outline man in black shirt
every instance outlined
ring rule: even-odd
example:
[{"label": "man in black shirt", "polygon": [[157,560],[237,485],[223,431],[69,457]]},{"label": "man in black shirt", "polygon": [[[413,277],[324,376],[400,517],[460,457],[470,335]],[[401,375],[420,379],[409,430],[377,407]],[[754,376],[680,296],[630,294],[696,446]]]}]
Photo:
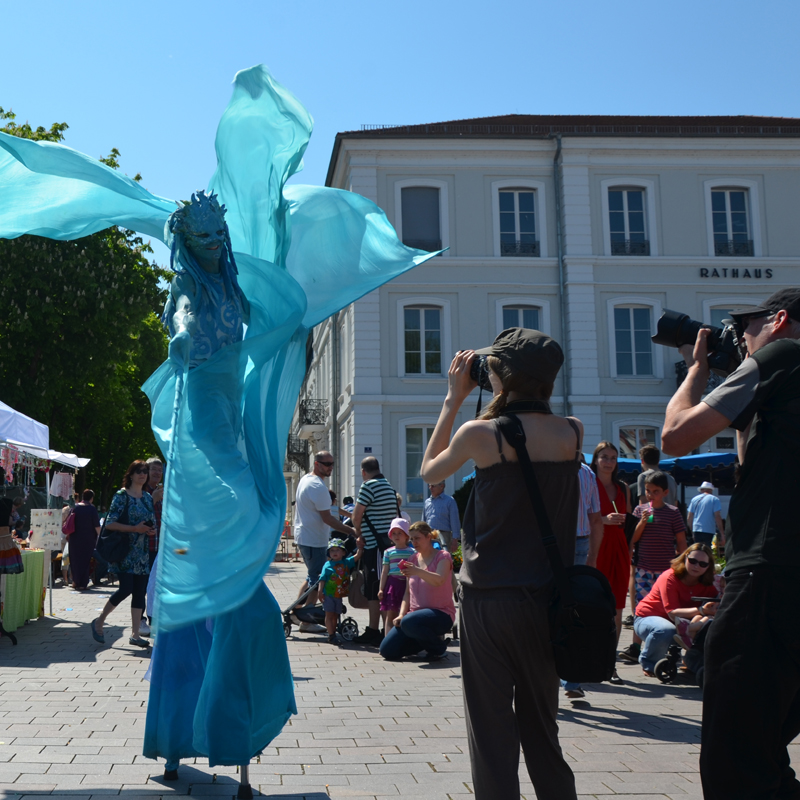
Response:
[{"label": "man in black shirt", "polygon": [[800,574],[800,514],[792,499],[797,495],[797,479],[793,466],[800,448],[800,289],[779,290],[763,304],[731,310],[732,316],[741,323],[750,357],[707,397],[701,398],[708,378],[707,330],[700,330],[694,348],[681,348],[690,370],[668,406],[661,442],[665,451],[681,456],[729,426],[737,430],[741,477],[732,498],[726,525],[727,585],[720,608],[706,638],[701,773],[705,800],[729,800],[763,798],[800,798],[800,784],[791,768],[787,746],[800,732],[800,616],[796,588]]}]

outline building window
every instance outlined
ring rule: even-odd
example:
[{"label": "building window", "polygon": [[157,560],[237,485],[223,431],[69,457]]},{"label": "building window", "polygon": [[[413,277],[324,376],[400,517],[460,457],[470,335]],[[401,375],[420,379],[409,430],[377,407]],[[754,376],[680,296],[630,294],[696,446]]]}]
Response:
[{"label": "building window", "polygon": [[619,441],[620,457],[625,458],[639,458],[639,452],[640,448],[646,445],[653,445],[658,446],[657,441],[657,436],[658,430],[654,427],[638,426],[623,426],[619,428]]},{"label": "building window", "polygon": [[717,436],[715,440],[715,449],[719,451],[722,450],[733,450],[735,446],[735,436]]},{"label": "building window", "polygon": [[748,211],[748,194],[746,189],[713,189],[711,193],[712,225],[713,226],[714,256],[754,256],[753,239],[750,230]]},{"label": "building window", "polygon": [[609,224],[611,255],[650,255],[650,247],[646,232],[645,221],[645,189],[627,189],[615,188],[608,191]]},{"label": "building window", "polygon": [[441,309],[433,307],[404,307],[404,318],[405,374],[441,374],[442,335],[441,324]]},{"label": "building window", "polygon": [[721,308],[711,308],[709,311],[709,323],[713,326],[721,328],[724,327],[724,319],[730,319],[730,313],[729,308]]},{"label": "building window", "polygon": [[440,225],[440,189],[435,187],[419,186],[401,188],[402,241],[406,246],[422,250],[433,251],[442,249],[442,241]]},{"label": "building window", "polygon": [[514,327],[519,327],[537,330],[541,330],[540,323],[540,309],[536,307],[523,305],[503,306],[503,330]]},{"label": "building window", "polygon": [[501,256],[530,256],[537,257],[541,254],[536,234],[535,191],[530,189],[504,189],[499,192],[500,252]]},{"label": "building window", "polygon": [[614,307],[614,316],[615,348],[616,354],[616,375],[621,376],[654,376],[651,335],[652,327],[652,309],[648,307]]},{"label": "building window", "polygon": [[422,460],[425,450],[434,430],[434,426],[426,427],[406,427],[406,466],[405,475],[406,479],[405,504],[420,504],[424,503],[426,486],[420,475]]}]

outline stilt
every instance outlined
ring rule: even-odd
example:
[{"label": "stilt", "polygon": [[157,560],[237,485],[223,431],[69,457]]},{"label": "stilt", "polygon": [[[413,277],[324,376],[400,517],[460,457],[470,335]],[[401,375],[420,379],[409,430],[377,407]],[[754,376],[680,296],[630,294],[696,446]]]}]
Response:
[{"label": "stilt", "polygon": [[8,637],[11,641],[12,645],[17,646],[17,641],[16,636],[12,633],[7,631],[3,628],[2,623],[0,623],[0,639],[4,636]]},{"label": "stilt", "polygon": [[249,782],[249,761],[248,763],[240,766],[240,782],[237,794],[237,800],[252,800],[253,796],[253,792]]}]

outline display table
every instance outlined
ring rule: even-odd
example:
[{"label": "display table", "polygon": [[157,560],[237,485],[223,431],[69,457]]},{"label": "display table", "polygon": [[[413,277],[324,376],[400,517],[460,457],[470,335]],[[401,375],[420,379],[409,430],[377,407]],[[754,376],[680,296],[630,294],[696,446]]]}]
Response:
[{"label": "display table", "polygon": [[42,550],[22,550],[24,572],[12,575],[5,575],[3,595],[3,626],[8,632],[13,632],[30,620],[40,617],[43,610],[43,598],[45,555],[49,556],[49,552]]}]

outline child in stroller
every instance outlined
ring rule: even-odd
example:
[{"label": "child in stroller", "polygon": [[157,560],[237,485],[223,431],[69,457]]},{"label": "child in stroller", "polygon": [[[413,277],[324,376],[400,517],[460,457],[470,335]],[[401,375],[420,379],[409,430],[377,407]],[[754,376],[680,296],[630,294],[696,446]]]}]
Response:
[{"label": "child in stroller", "polygon": [[[346,543],[341,539],[332,539],[329,543],[328,554],[330,560],[325,564],[319,582],[310,586],[288,607],[282,611],[284,623],[284,633],[287,638],[291,635],[293,618],[301,623],[320,625],[326,624],[329,642],[334,642],[337,631],[344,641],[350,642],[358,636],[359,630],[357,623],[350,617],[341,618],[346,609],[341,597],[347,596],[350,574],[354,565],[361,556],[361,550],[357,551],[355,556],[345,559]],[[342,587],[345,592],[337,598],[328,598],[325,589],[330,575],[326,573],[333,562],[343,567],[348,562],[352,562],[346,573],[346,586]],[[319,591],[319,595],[325,602],[329,599],[338,599],[341,611],[333,612],[332,629],[327,626],[329,613],[324,604],[304,605],[311,593]],[[333,559],[334,551],[338,559]]]}]

